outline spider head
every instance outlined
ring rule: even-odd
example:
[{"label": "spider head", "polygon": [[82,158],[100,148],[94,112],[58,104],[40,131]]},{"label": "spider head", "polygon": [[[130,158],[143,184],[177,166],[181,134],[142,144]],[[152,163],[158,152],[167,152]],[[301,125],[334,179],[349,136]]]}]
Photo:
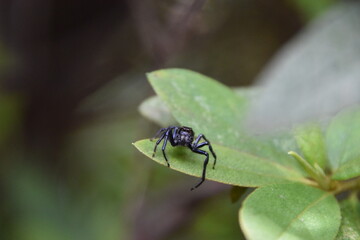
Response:
[{"label": "spider head", "polygon": [[177,141],[178,145],[186,146],[190,146],[194,139],[194,133],[192,129],[188,127],[181,127],[178,132],[177,137]]}]

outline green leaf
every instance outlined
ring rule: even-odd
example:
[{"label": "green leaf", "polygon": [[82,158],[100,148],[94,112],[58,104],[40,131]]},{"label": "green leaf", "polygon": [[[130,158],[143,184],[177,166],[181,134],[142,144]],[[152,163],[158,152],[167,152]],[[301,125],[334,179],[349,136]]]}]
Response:
[{"label": "green leaf", "polygon": [[305,159],[313,166],[317,164],[322,168],[326,167],[327,162],[327,158],[326,153],[324,136],[321,129],[320,125],[316,123],[309,123],[309,124],[299,126],[299,127],[295,128],[295,138],[299,147],[300,148]]},{"label": "green leaf", "polygon": [[247,136],[243,123],[248,104],[248,96],[252,94],[250,90],[237,91],[237,94],[229,88],[210,78],[192,71],[181,69],[168,69],[152,72],[147,75],[151,84],[158,95],[167,106],[175,118],[181,125],[193,128],[195,132],[205,134],[208,139],[213,143],[215,143],[255,155],[283,165],[301,172],[302,171],[296,161],[288,156],[285,151],[281,151],[275,144],[272,139],[261,139]]},{"label": "green leaf", "polygon": [[336,240],[356,240],[360,239],[360,206],[359,202],[356,197],[356,196],[353,197],[347,200],[340,202],[340,204],[342,216],[341,224]]},{"label": "green leaf", "polygon": [[332,178],[338,180],[344,180],[359,176],[360,174],[360,107],[348,109],[343,111],[333,118],[327,130],[326,137],[326,141],[328,152],[329,161],[333,172]]},{"label": "green leaf", "polygon": [[281,239],[292,240],[330,240],[334,239],[338,231],[341,219],[339,206],[334,196],[319,189],[299,184],[294,183],[290,184],[272,185],[260,188],[254,191],[244,202],[239,215],[242,229],[249,240],[277,240]]},{"label": "green leaf", "polygon": [[[267,185],[275,183],[287,183],[292,181],[299,182],[310,183],[307,179],[303,178],[300,174],[293,170],[287,168],[281,165],[253,155],[243,152],[225,147],[220,145],[212,144],[214,150],[217,155],[217,161],[216,168],[212,170],[212,158],[211,156],[207,172],[206,179],[233,185],[251,187],[255,187]],[[168,146],[166,150],[171,169],[173,169],[193,176],[200,177],[202,172],[204,156],[193,153],[189,149],[180,147],[175,147]],[[167,165],[165,161],[160,150],[159,150],[153,159],[152,155],[155,142],[152,142],[148,139],[135,142],[134,145],[139,151],[155,161],[163,165]]]},{"label": "green leaf", "polygon": [[158,95],[165,103],[169,108],[176,120],[182,124],[189,126],[206,134],[206,136],[216,142],[234,146],[238,139],[237,135],[241,127],[241,121],[243,117],[246,104],[246,99],[238,96],[230,89],[214,80],[198,73],[187,70],[177,69],[168,69],[152,72],[147,75],[151,84]]}]

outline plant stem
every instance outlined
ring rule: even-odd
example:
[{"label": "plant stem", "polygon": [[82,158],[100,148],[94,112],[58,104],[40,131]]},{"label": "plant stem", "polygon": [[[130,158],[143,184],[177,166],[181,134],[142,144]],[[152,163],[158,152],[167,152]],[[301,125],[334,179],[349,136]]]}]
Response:
[{"label": "plant stem", "polygon": [[334,194],[338,194],[338,193],[350,190],[356,189],[360,189],[360,177],[348,181],[339,183],[337,188],[334,190]]},{"label": "plant stem", "polygon": [[300,155],[293,151],[289,151],[288,154],[294,157],[302,166],[305,170],[310,176],[312,178],[317,182],[322,189],[327,190],[331,189],[332,188],[332,184],[331,180],[327,177],[322,169],[317,165],[313,166],[307,161],[302,157]]},{"label": "plant stem", "polygon": [[312,179],[313,179],[318,183],[320,188],[324,190],[329,191],[330,190],[333,194],[337,194],[343,192],[356,189],[360,190],[360,177],[350,180],[341,182],[335,180],[331,180],[330,177],[325,174],[322,168],[315,163],[314,167],[302,157],[300,155],[293,151],[289,151],[288,154],[294,157],[302,166]]}]

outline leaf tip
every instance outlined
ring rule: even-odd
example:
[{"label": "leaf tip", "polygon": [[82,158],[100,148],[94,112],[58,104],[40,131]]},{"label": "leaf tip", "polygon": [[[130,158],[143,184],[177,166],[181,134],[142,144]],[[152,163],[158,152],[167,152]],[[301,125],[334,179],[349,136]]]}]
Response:
[{"label": "leaf tip", "polygon": [[137,141],[138,142],[133,142],[131,143],[134,147],[140,151],[140,150],[137,144],[139,142]]},{"label": "leaf tip", "polygon": [[146,76],[148,80],[152,85],[153,81],[156,81],[156,79],[160,79],[158,78],[163,77],[163,75],[168,71],[164,70],[163,70],[159,69],[161,70],[157,70],[150,72],[146,73]]},{"label": "leaf tip", "polygon": [[144,140],[140,140],[135,142],[130,143],[141,152],[145,154],[142,150],[141,148],[141,144],[145,139]]},{"label": "leaf tip", "polygon": [[288,151],[288,153],[286,154],[293,156],[294,155],[298,155],[293,151]]}]

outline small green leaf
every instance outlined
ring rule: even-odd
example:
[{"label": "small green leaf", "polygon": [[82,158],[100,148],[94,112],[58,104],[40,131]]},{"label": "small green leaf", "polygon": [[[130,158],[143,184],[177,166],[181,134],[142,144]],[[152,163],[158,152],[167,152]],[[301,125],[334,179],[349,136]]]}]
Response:
[{"label": "small green leaf", "polygon": [[247,135],[243,125],[243,120],[245,116],[248,104],[248,96],[254,94],[251,89],[237,90],[237,94],[229,88],[210,78],[192,71],[181,69],[167,69],[156,71],[148,74],[149,81],[160,98],[167,106],[175,118],[181,125],[192,127],[197,134],[202,133],[213,143],[215,143],[255,155],[283,165],[303,173],[303,171],[295,160],[286,155],[286,151],[283,151],[276,147],[272,139],[261,139],[248,136]]},{"label": "small green leaf", "polygon": [[338,231],[341,219],[339,206],[334,196],[328,193],[318,189],[300,184],[289,184],[271,185],[257,189],[245,200],[239,214],[242,229],[249,240],[277,240],[281,239],[292,240],[330,240],[334,239]]},{"label": "small green leaf", "polygon": [[338,114],[331,122],[327,130],[326,137],[326,141],[328,152],[329,161],[333,172],[332,178],[338,180],[344,180],[359,176],[360,176],[360,107],[345,110]]},{"label": "small green leaf", "polygon": [[312,179],[316,180],[316,181],[323,190],[327,190],[331,189],[331,182],[329,178],[326,175],[322,168],[316,163],[313,164],[315,165],[312,165],[307,161],[295,152],[291,151],[287,153],[292,156],[302,165],[304,169]]},{"label": "small green leaf", "polygon": [[[210,157],[209,165],[207,171],[207,179],[233,185],[251,187],[256,187],[276,183],[301,182],[310,184],[309,180],[305,179],[298,173],[281,165],[253,155],[219,145],[212,144],[215,152],[217,155],[217,161],[216,168],[212,170],[213,158]],[[171,168],[189,175],[200,177],[202,172],[204,156],[196,154],[185,148],[168,146],[166,151]],[[152,156],[155,142],[152,142],[148,139],[138,141],[134,144],[137,149],[148,157],[161,164],[166,165],[161,150],[157,152],[153,159]]]},{"label": "small green leaf", "polygon": [[360,239],[360,206],[359,202],[356,197],[356,196],[353,197],[347,200],[340,202],[340,204],[342,216],[341,224],[336,240],[356,240]]},{"label": "small green leaf", "polygon": [[315,123],[311,123],[299,126],[295,130],[295,138],[299,147],[301,150],[304,157],[313,167],[316,162],[322,169],[326,166],[327,160],[324,137],[321,128],[319,124]]}]

